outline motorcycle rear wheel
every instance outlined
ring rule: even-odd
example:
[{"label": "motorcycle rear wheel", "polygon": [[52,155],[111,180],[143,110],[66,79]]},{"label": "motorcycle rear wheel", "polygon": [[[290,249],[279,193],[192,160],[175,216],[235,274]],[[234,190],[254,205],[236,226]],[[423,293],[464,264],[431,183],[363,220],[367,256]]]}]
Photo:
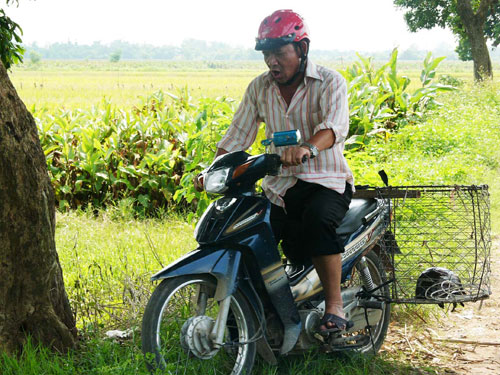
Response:
[{"label": "motorcycle rear wheel", "polygon": [[219,349],[213,348],[205,350],[212,341],[203,333],[199,333],[215,322],[220,305],[214,298],[216,287],[215,279],[208,276],[188,275],[162,281],[154,291],[146,307],[142,324],[142,348],[149,368],[153,371],[160,370],[166,373],[199,375],[204,374],[214,374],[235,375],[250,374],[255,359],[256,343],[246,343],[252,340],[255,334],[255,326],[248,303],[238,291],[232,297],[224,337],[225,345]]}]

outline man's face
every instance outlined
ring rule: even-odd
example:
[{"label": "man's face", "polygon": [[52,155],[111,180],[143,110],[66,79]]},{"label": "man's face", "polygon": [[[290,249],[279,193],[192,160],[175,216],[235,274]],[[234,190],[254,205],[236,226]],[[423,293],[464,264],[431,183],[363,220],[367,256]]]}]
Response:
[{"label": "man's face", "polygon": [[300,62],[299,54],[293,44],[289,43],[277,49],[271,50],[263,50],[264,60],[270,71],[274,80],[280,84],[285,83],[292,78],[299,68]]}]

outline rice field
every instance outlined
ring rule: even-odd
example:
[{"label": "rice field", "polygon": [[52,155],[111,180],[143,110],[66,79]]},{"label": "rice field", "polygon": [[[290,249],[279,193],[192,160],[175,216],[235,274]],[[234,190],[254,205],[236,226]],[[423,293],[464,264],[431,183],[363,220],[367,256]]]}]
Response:
[{"label": "rice field", "polygon": [[[29,109],[45,107],[50,110],[57,108],[73,109],[77,108],[88,109],[101,101],[105,97],[120,108],[129,109],[140,102],[139,98],[160,90],[174,93],[180,88],[187,87],[192,98],[228,96],[239,101],[243,95],[246,87],[252,79],[266,70],[265,62],[169,62],[145,62],[123,61],[112,63],[105,61],[43,61],[38,64],[27,63],[22,66],[13,68],[10,77],[19,94]],[[466,82],[472,82],[472,64],[468,62],[444,62],[439,66],[438,75],[450,75]],[[407,75],[412,81],[410,89],[419,87],[419,78],[422,62],[399,62],[400,74]],[[347,68],[352,62],[336,61],[318,62],[332,68],[340,70]],[[500,77],[500,61],[494,64],[496,77]]]}]

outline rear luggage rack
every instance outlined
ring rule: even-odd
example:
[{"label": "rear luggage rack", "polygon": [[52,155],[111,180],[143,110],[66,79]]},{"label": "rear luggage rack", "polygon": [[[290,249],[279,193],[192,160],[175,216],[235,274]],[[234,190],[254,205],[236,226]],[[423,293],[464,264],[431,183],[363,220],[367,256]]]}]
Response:
[{"label": "rear luggage rack", "polygon": [[[380,253],[389,273],[387,278],[394,278],[392,285],[392,302],[399,303],[434,304],[470,302],[488,298],[491,293],[490,284],[490,268],[491,234],[489,193],[487,185],[455,186],[392,186],[380,188],[362,188],[355,193],[355,198],[380,198],[391,199],[392,217],[389,228],[393,235],[384,235]],[[416,296],[416,284],[421,273],[432,267],[445,268],[458,277],[459,283],[455,280],[428,286],[423,298]]]}]

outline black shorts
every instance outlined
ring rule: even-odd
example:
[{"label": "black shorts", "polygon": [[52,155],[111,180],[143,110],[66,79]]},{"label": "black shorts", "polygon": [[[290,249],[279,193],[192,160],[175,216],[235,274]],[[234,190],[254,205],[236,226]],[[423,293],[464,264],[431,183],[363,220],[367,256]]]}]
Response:
[{"label": "black shorts", "polygon": [[287,258],[294,262],[303,262],[312,257],[342,253],[344,249],[343,241],[336,233],[336,229],[340,224],[348,209],[352,198],[352,188],[350,184],[346,183],[345,193],[341,194],[334,190],[325,187],[321,185],[298,180],[296,184],[288,190],[283,198],[285,203],[285,209],[273,204],[271,208],[271,223],[277,244],[282,240],[282,249]]}]

